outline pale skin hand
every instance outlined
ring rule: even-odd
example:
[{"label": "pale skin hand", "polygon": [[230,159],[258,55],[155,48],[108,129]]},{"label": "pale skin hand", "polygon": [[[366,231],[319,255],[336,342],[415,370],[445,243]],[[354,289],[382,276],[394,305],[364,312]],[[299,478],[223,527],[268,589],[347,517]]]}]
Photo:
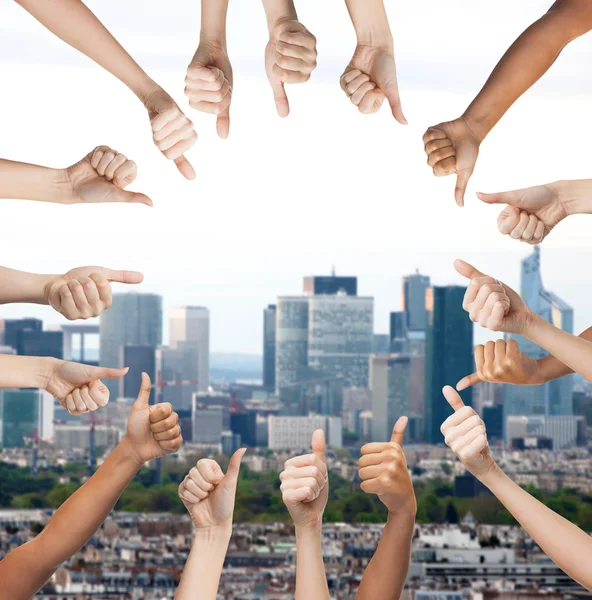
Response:
[{"label": "pale skin hand", "polygon": [[417,508],[415,496],[402,445],[408,421],[407,417],[401,417],[394,426],[390,442],[367,444],[361,448],[362,455],[359,461],[359,475],[362,481],[361,487],[365,492],[377,495],[389,510],[387,522],[377,549],[366,570],[356,596],[356,600],[398,600],[404,587],[409,566],[412,539]]},{"label": "pale skin hand", "polygon": [[265,65],[267,76],[273,92],[277,111],[280,117],[287,117],[290,111],[289,103],[285,89],[285,84],[303,83],[309,80],[312,72],[316,67],[317,61],[316,38],[296,19],[285,18],[279,20],[270,27],[270,38],[265,51]]},{"label": "pale skin hand", "polygon": [[481,140],[470,123],[464,116],[453,121],[441,123],[429,128],[423,136],[424,149],[428,157],[426,162],[433,170],[433,174],[439,177],[456,174],[455,199],[459,206],[464,206],[464,198],[466,189],[475,167],[479,152]]},{"label": "pale skin hand", "polygon": [[471,320],[480,325],[493,331],[522,334],[533,318],[532,313],[517,293],[501,282],[480,272],[476,268],[461,260],[456,260],[454,266],[458,273],[470,280],[463,302],[463,307],[469,314]]},{"label": "pale skin hand", "polygon": [[53,367],[50,372],[44,389],[55,397],[70,414],[76,416],[95,411],[99,408],[105,406],[109,400],[109,389],[101,382],[101,378],[121,378],[128,372],[127,368],[116,369],[97,367],[61,360],[52,359]]},{"label": "pale skin hand", "polygon": [[502,340],[488,342],[484,345],[478,345],[474,352],[476,372],[465,377],[457,383],[456,389],[460,391],[481,382],[488,382],[518,385],[539,385],[545,382],[545,378],[541,362],[533,359],[520,351],[518,344],[513,339],[506,342]]},{"label": "pale skin hand", "polygon": [[486,477],[496,466],[490,451],[484,423],[477,413],[470,407],[465,405],[457,392],[451,386],[446,386],[443,390],[444,396],[455,412],[442,424],[441,429],[445,442],[453,451],[468,470],[479,479]]}]

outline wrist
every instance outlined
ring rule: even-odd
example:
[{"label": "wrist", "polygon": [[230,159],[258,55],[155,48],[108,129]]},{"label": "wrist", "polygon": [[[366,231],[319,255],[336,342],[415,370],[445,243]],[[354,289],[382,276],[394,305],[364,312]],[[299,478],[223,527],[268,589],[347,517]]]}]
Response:
[{"label": "wrist", "polygon": [[296,9],[292,0],[263,0],[267,23],[270,34],[275,28],[288,21],[298,20]]},{"label": "wrist", "polygon": [[491,488],[500,478],[504,476],[503,472],[494,460],[488,468],[482,475],[477,476],[478,480],[491,490]]},{"label": "wrist", "polygon": [[412,503],[410,502],[403,506],[399,507],[395,510],[388,509],[388,513],[387,520],[402,519],[407,519],[411,520],[415,522],[417,510],[417,504],[414,497]]},{"label": "wrist", "polygon": [[133,89],[134,92],[139,99],[147,110],[151,109],[148,105],[152,97],[156,94],[160,92],[164,92],[163,88],[162,88],[152,80],[150,78],[149,81],[138,87]]},{"label": "wrist", "polygon": [[193,521],[194,529],[194,536],[204,541],[210,541],[222,539],[228,541],[231,539],[233,527],[232,518],[231,518],[226,521],[217,525],[202,526]]},{"label": "wrist", "polygon": [[145,462],[138,452],[135,445],[126,432],[120,443],[121,448],[125,451],[125,453],[136,465],[139,470],[143,466]]},{"label": "wrist", "polygon": [[319,516],[318,519],[299,524],[295,524],[296,535],[306,536],[315,535],[320,535],[322,531],[322,516]]},{"label": "wrist", "polygon": [[49,382],[58,366],[58,365],[66,361],[51,357],[35,357],[34,376],[36,383],[35,387],[48,391],[49,391]]},{"label": "wrist", "polygon": [[68,174],[68,169],[51,169],[50,181],[48,187],[48,191],[50,195],[50,201],[55,203],[64,204],[73,204],[74,202],[72,186],[70,178]]},{"label": "wrist", "polygon": [[515,332],[532,341],[531,338],[536,332],[541,323],[542,319],[539,315],[533,312],[530,308],[526,307],[526,311],[522,320],[522,324],[519,331]]},{"label": "wrist", "polygon": [[392,34],[387,22],[384,26],[376,26],[372,25],[364,27],[355,27],[356,32],[357,44],[359,46],[384,49],[391,54],[394,55],[394,44]]},{"label": "wrist", "polygon": [[565,211],[566,216],[577,214],[588,214],[592,213],[592,180],[583,180],[575,181],[563,180],[546,185],[551,191],[553,197]]},{"label": "wrist", "polygon": [[475,114],[476,111],[472,110],[472,105],[470,105],[460,118],[464,121],[467,126],[472,133],[478,144],[480,145],[494,126],[488,114],[482,115]]}]

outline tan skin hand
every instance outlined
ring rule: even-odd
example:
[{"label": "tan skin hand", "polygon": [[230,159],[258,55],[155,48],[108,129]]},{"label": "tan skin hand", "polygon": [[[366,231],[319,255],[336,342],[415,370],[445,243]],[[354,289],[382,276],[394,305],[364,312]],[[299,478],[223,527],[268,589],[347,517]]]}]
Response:
[{"label": "tan skin hand", "polygon": [[125,191],[124,188],[133,183],[137,175],[137,169],[135,163],[116,151],[106,146],[98,146],[80,161],[66,169],[67,176],[72,192],[72,198],[70,203],[88,203],[123,202],[142,203],[152,207],[152,200],[147,196],[143,194]]},{"label": "tan skin hand", "polygon": [[407,417],[401,417],[394,426],[390,442],[382,443],[370,443],[362,447],[359,462],[359,476],[362,481],[361,488],[364,492],[377,495],[391,514],[400,514],[415,515],[417,508],[416,499],[402,446],[408,421]]},{"label": "tan skin hand", "polygon": [[465,405],[456,391],[451,386],[446,386],[443,390],[444,396],[455,412],[441,425],[441,432],[444,436],[446,445],[450,447],[467,469],[476,477],[480,479],[487,475],[496,466],[490,451],[484,423],[477,413],[470,407]]},{"label": "tan skin hand", "polygon": [[473,173],[479,153],[480,140],[467,121],[462,117],[453,121],[444,122],[429,128],[423,136],[423,142],[428,164],[433,170],[434,175],[441,177],[456,174],[457,178],[455,190],[455,200],[459,206],[464,206],[464,197],[468,182]]},{"label": "tan skin hand", "polygon": [[490,194],[477,193],[478,198],[487,204],[508,204],[498,217],[498,228],[501,233],[515,239],[531,244],[540,244],[555,226],[568,216],[566,209],[561,200],[556,187],[549,185],[541,185],[520,190]]},{"label": "tan skin hand", "polygon": [[358,45],[352,58],[341,77],[340,82],[341,87],[351,101],[361,113],[366,114],[376,113],[381,107],[386,97],[389,103],[394,118],[401,124],[407,124],[401,106],[393,48]]},{"label": "tan skin hand", "polygon": [[498,339],[496,342],[490,341],[485,344],[476,346],[474,354],[475,358],[476,372],[463,378],[456,386],[459,391],[481,382],[487,382],[520,385],[538,385],[544,382],[538,362],[522,352],[514,339],[507,342]]}]

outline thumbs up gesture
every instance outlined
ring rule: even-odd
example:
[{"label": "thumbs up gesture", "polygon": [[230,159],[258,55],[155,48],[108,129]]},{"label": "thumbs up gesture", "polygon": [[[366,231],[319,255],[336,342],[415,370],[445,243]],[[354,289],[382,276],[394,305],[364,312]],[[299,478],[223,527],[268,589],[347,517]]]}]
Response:
[{"label": "thumbs up gesture", "polygon": [[446,445],[450,447],[466,468],[476,477],[481,480],[495,468],[496,464],[491,454],[487,438],[485,425],[481,418],[470,406],[465,406],[459,394],[451,386],[446,386],[443,390],[444,396],[455,412],[441,425],[441,431],[444,436]]},{"label": "thumbs up gesture", "polygon": [[325,453],[326,448],[324,432],[316,429],[312,437],[312,454],[302,455],[286,461],[284,471],[280,474],[282,498],[291,515],[296,527],[313,527],[321,525],[323,515],[328,499],[328,472],[326,464]]},{"label": "thumbs up gesture", "polygon": [[407,120],[403,115],[399,93],[394,55],[392,44],[383,47],[363,45],[358,45],[351,60],[340,79],[341,88],[362,114],[371,114],[378,111],[386,98],[390,106],[393,117],[401,124],[407,124]]},{"label": "thumbs up gesture", "polygon": [[139,394],[132,408],[131,414],[128,420],[126,436],[142,463],[176,452],[182,444],[181,428],[178,424],[178,414],[174,412],[170,403],[165,403],[150,405],[149,400],[151,385],[150,377],[146,373],[142,373],[142,380]]},{"label": "thumbs up gesture", "polygon": [[178,493],[185,506],[189,512],[196,528],[210,528],[231,524],[234,510],[236,491],[242,458],[246,451],[245,447],[235,452],[231,459],[225,475],[216,461],[209,459],[201,459],[189,472],[179,486]]},{"label": "thumbs up gesture", "polygon": [[415,495],[402,446],[408,422],[407,417],[401,417],[394,425],[390,442],[365,444],[361,449],[362,456],[359,460],[359,476],[362,481],[361,488],[365,493],[376,494],[388,509],[390,514],[398,514],[403,513],[415,515],[417,508]]}]

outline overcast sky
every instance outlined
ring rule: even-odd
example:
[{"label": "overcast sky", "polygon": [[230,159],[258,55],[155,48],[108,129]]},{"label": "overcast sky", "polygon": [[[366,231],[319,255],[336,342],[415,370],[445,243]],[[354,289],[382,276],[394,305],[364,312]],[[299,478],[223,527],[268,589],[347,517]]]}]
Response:
[{"label": "overcast sky", "polygon": [[[230,139],[217,140],[213,119],[189,109],[183,93],[185,69],[198,43],[199,1],[171,0],[165,4],[151,0],[100,0],[88,4],[155,80],[171,93],[196,124],[200,140],[187,156],[197,169],[198,179],[187,183],[153,145],[146,113],[133,94],[113,77],[51,35],[14,2],[0,5],[0,55],[2,127],[0,156],[50,166],[69,166],[99,144],[109,144],[137,162],[140,174],[133,188],[152,196],[156,207],[114,205],[64,206],[18,201],[0,201],[1,244],[5,266],[38,272],[57,272],[88,264],[143,271],[147,279],[136,290],[163,294],[165,306],[202,303],[212,310],[212,351],[260,353],[263,307],[280,294],[299,293],[303,275],[328,273],[334,264],[338,273],[359,276],[360,293],[376,298],[376,332],[387,331],[388,311],[400,309],[400,277],[418,268],[437,284],[461,283],[451,264],[459,256],[511,285],[518,286],[520,261],[532,248],[498,234],[496,223],[498,208],[481,205],[473,192],[503,190],[559,180],[592,177],[589,141],[592,128],[590,63],[592,39],[573,42],[543,80],[516,104],[483,144],[464,210],[454,204],[452,178],[435,179],[426,165],[421,138],[427,126],[460,116],[514,37],[549,7],[550,1],[531,0],[490,2],[470,0],[387,0],[395,41],[403,107],[410,124],[400,127],[385,108],[376,116],[359,116],[337,84],[356,42],[343,0],[303,0],[297,4],[301,19],[318,38],[319,67],[308,84],[288,87],[293,112],[287,120],[278,119],[263,68],[263,51],[268,37],[260,3],[231,1],[228,38],[235,77]],[[578,331],[592,324],[588,265],[592,263],[591,218],[583,215],[564,222],[541,247],[544,284],[574,306]],[[15,305],[0,308],[0,317],[40,316],[48,324],[59,323],[61,317],[46,307]],[[488,338],[488,333],[477,331],[477,342]]]}]

